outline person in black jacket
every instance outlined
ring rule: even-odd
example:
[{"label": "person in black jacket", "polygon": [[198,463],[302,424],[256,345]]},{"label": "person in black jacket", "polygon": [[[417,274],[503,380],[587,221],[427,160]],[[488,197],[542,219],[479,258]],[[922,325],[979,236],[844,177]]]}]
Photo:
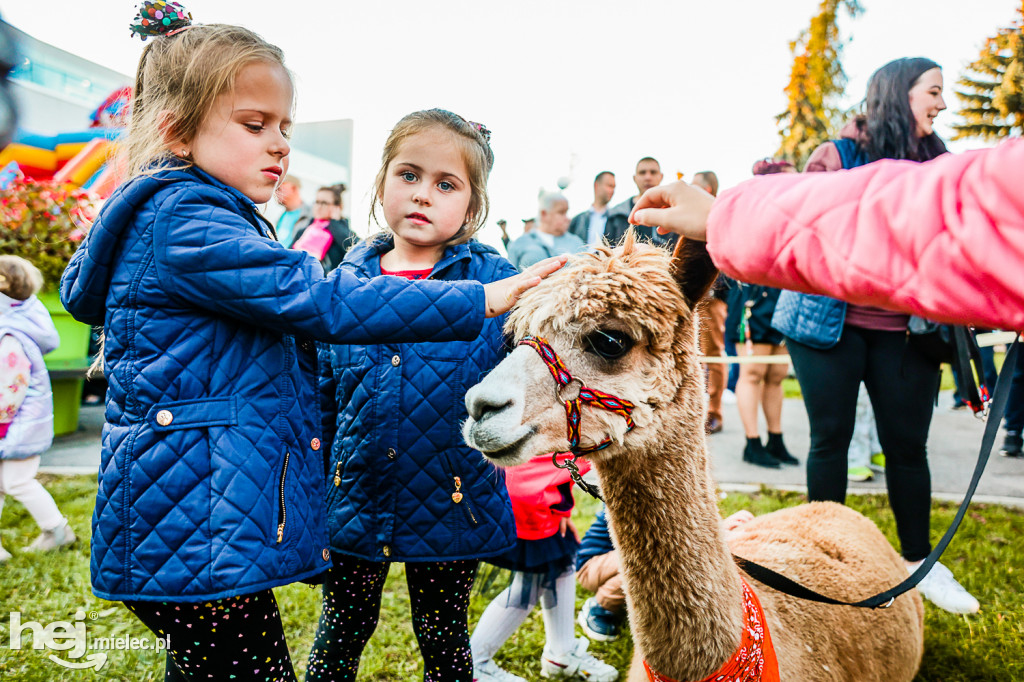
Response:
[{"label": "person in black jacket", "polygon": [[[633,179],[638,191],[636,195],[608,210],[605,231],[605,240],[614,247],[619,244],[630,227],[628,218],[638,198],[648,190],[660,185],[663,179],[663,175],[659,162],[651,157],[643,157],[637,164]],[[659,234],[655,226],[635,225],[633,229],[638,238],[664,248],[673,249],[678,238],[674,233]]]},{"label": "person in black jacket", "polygon": [[359,240],[351,231],[347,220],[341,216],[342,204],[342,196],[345,186],[340,184],[321,187],[317,192],[312,218],[304,225],[300,225],[296,231],[291,247],[311,254],[319,260],[326,274],[341,264],[347,252]]}]

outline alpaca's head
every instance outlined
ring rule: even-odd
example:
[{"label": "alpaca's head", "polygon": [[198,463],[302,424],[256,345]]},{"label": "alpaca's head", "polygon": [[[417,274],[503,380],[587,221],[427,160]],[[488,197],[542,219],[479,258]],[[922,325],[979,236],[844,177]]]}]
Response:
[{"label": "alpaca's head", "polygon": [[664,418],[679,419],[678,407],[692,404],[693,418],[699,420],[703,386],[698,367],[694,308],[717,274],[702,243],[682,242],[674,255],[656,247],[634,241],[631,233],[621,247],[577,255],[561,270],[524,295],[509,318],[507,329],[516,343],[526,336],[545,338],[577,382],[560,390],[536,349],[522,344],[465,397],[470,417],[462,429],[467,443],[501,466],[512,466],[542,453],[568,450],[564,401],[578,394],[579,383],[633,403],[634,429],[628,433],[624,417],[586,404],[582,407],[581,446],[595,445],[610,437],[612,446],[590,455],[595,461],[621,453],[624,443],[642,448],[657,441]]}]

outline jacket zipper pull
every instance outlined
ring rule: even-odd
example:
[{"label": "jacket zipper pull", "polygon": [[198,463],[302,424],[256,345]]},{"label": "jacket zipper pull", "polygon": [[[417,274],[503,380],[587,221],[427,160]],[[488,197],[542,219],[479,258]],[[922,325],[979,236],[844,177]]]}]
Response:
[{"label": "jacket zipper pull", "polygon": [[277,543],[283,542],[284,523],[278,524],[277,533]]},{"label": "jacket zipper pull", "polygon": [[456,476],[454,478],[455,488],[455,492],[452,493],[451,497],[454,503],[459,504],[462,500],[464,495],[460,492],[461,486],[461,481],[460,477]]},{"label": "jacket zipper pull", "polygon": [[334,486],[340,486],[341,481],[340,472],[340,467],[341,463],[340,460],[337,464],[333,479]]}]

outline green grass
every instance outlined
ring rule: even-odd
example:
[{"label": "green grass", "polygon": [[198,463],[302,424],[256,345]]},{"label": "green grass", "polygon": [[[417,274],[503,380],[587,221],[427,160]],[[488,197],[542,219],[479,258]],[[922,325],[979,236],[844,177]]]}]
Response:
[{"label": "green grass", "polygon": [[[150,651],[111,651],[106,665],[100,672],[64,669],[49,661],[44,650],[9,650],[9,610],[21,610],[23,621],[73,620],[75,611],[96,612],[97,619],[86,621],[89,637],[150,636],[149,632],[120,605],[95,598],[89,590],[88,531],[96,485],[91,476],[43,479],[83,540],[73,548],[36,558],[18,553],[38,532],[22,506],[9,500],[3,509],[2,542],[16,556],[0,567],[0,679],[30,682],[92,679],[146,681],[163,679],[163,655]],[[971,617],[951,615],[926,605],[926,646],[920,682],[1007,681],[1024,680],[1024,546],[1024,512],[999,506],[975,504],[943,560],[983,604],[983,612]],[[409,620],[407,592],[402,567],[393,565],[382,605],[381,623],[364,653],[359,680],[419,680],[422,667]],[[276,589],[294,661],[301,680],[320,609],[319,591],[301,584]],[[539,655],[543,645],[543,624],[536,610],[498,654],[499,663],[530,680],[539,678]],[[723,515],[744,508],[760,514],[805,501],[802,495],[765,489],[753,496],[730,494],[721,501]],[[895,542],[894,522],[885,496],[851,497],[851,505],[874,520],[891,541]],[[613,644],[592,643],[592,652],[625,672],[632,652],[628,636]],[[592,521],[597,503],[580,495],[574,519],[581,534]],[[946,529],[956,508],[950,504],[936,503],[933,515],[934,540]],[[470,608],[473,623],[502,585],[496,584],[488,594],[475,594]],[[579,589],[578,603],[588,596]]]}]

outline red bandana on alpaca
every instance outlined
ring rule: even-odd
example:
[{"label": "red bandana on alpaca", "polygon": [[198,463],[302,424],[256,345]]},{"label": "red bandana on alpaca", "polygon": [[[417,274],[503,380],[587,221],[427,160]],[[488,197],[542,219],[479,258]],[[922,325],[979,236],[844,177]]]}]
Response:
[{"label": "red bandana on alpaca", "polygon": [[[745,580],[741,579],[743,591],[744,621],[740,646],[731,658],[717,671],[698,682],[779,682],[780,678],[777,659],[763,611],[758,599]],[[645,661],[644,665],[650,682],[677,682],[652,670]]]}]

